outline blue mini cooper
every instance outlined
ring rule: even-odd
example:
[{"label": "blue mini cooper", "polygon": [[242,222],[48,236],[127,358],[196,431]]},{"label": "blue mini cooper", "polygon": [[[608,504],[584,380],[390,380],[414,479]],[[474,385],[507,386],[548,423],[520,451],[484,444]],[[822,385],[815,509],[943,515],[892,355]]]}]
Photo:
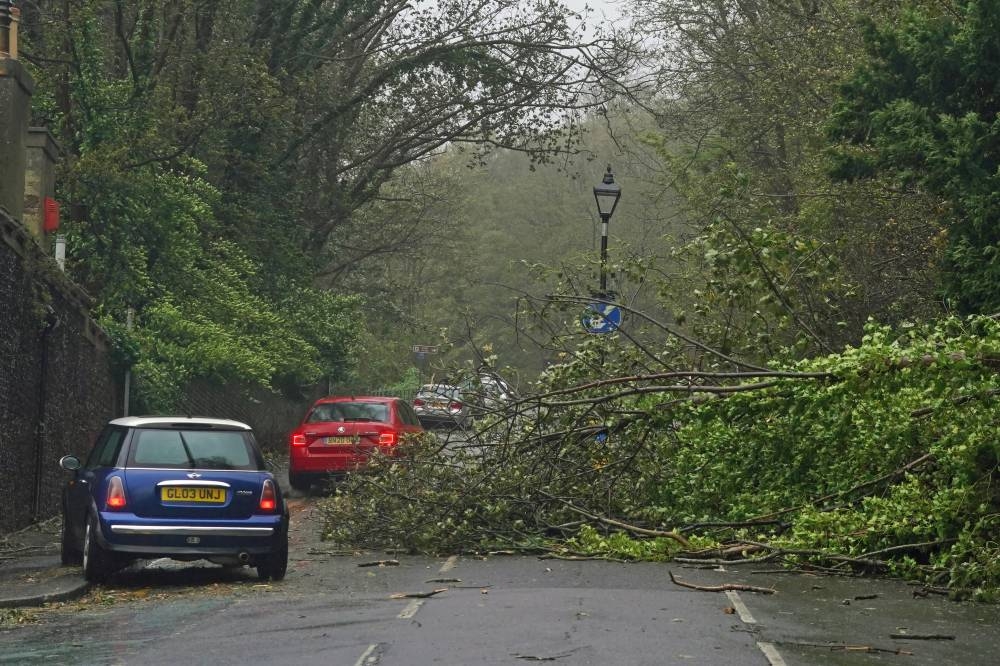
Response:
[{"label": "blue mini cooper", "polygon": [[64,564],[82,564],[86,579],[97,582],[134,560],[165,557],[180,560],[206,559],[227,566],[252,565],[262,580],[282,580],[287,569],[289,514],[277,482],[266,466],[249,425],[222,419],[178,417],[127,417],[113,420],[103,429],[85,463],[70,454],[60,460],[61,467],[74,473],[63,492],[62,560]]}]

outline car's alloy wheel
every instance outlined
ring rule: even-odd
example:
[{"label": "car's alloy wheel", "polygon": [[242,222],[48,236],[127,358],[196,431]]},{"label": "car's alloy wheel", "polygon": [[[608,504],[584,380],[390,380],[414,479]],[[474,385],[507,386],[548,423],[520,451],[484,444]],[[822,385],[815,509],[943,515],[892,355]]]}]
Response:
[{"label": "car's alloy wheel", "polygon": [[96,533],[98,529],[96,518],[91,516],[88,520],[85,532],[82,560],[84,577],[91,582],[102,582],[112,571],[109,554],[100,546]]},{"label": "car's alloy wheel", "polygon": [[73,542],[73,537],[68,518],[64,512],[63,519],[61,541],[61,563],[64,565],[78,565],[82,563],[82,553],[78,546]]}]

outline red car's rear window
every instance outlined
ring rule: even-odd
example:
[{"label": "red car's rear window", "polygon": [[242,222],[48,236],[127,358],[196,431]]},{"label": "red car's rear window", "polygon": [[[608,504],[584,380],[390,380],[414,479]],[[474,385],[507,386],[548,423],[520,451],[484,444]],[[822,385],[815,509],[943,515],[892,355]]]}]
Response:
[{"label": "red car's rear window", "polygon": [[353,401],[351,402],[327,403],[316,405],[306,418],[306,422],[313,423],[322,422],[373,421],[386,423],[390,422],[389,408],[387,404],[370,402]]}]

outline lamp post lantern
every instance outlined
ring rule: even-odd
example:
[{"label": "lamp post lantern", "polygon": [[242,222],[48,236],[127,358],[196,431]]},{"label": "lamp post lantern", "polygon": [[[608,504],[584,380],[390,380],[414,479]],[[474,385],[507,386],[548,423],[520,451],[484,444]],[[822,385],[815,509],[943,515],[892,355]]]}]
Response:
[{"label": "lamp post lantern", "polygon": [[604,175],[602,182],[594,187],[594,194],[601,220],[600,274],[600,298],[607,298],[607,256],[608,226],[621,195],[621,187],[615,183],[611,167],[609,164]]}]

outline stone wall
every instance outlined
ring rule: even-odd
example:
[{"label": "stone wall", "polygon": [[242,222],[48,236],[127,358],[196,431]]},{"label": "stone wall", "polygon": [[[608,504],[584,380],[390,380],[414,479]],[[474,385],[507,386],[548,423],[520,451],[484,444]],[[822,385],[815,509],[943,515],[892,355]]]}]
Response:
[{"label": "stone wall", "polygon": [[61,487],[66,474],[58,465],[58,459],[66,453],[84,457],[101,427],[120,410],[120,393],[110,365],[107,340],[88,314],[89,299],[85,293],[69,281],[22,226],[0,208],[0,394],[0,517],[0,533],[11,531],[59,513]]},{"label": "stone wall", "polygon": [[280,454],[286,452],[288,435],[299,423],[312,402],[321,395],[318,388],[307,398],[295,400],[260,388],[249,389],[234,383],[218,384],[205,379],[189,384],[184,393],[181,413],[192,416],[205,416],[232,419],[246,423],[253,428],[259,444],[267,452]]}]

